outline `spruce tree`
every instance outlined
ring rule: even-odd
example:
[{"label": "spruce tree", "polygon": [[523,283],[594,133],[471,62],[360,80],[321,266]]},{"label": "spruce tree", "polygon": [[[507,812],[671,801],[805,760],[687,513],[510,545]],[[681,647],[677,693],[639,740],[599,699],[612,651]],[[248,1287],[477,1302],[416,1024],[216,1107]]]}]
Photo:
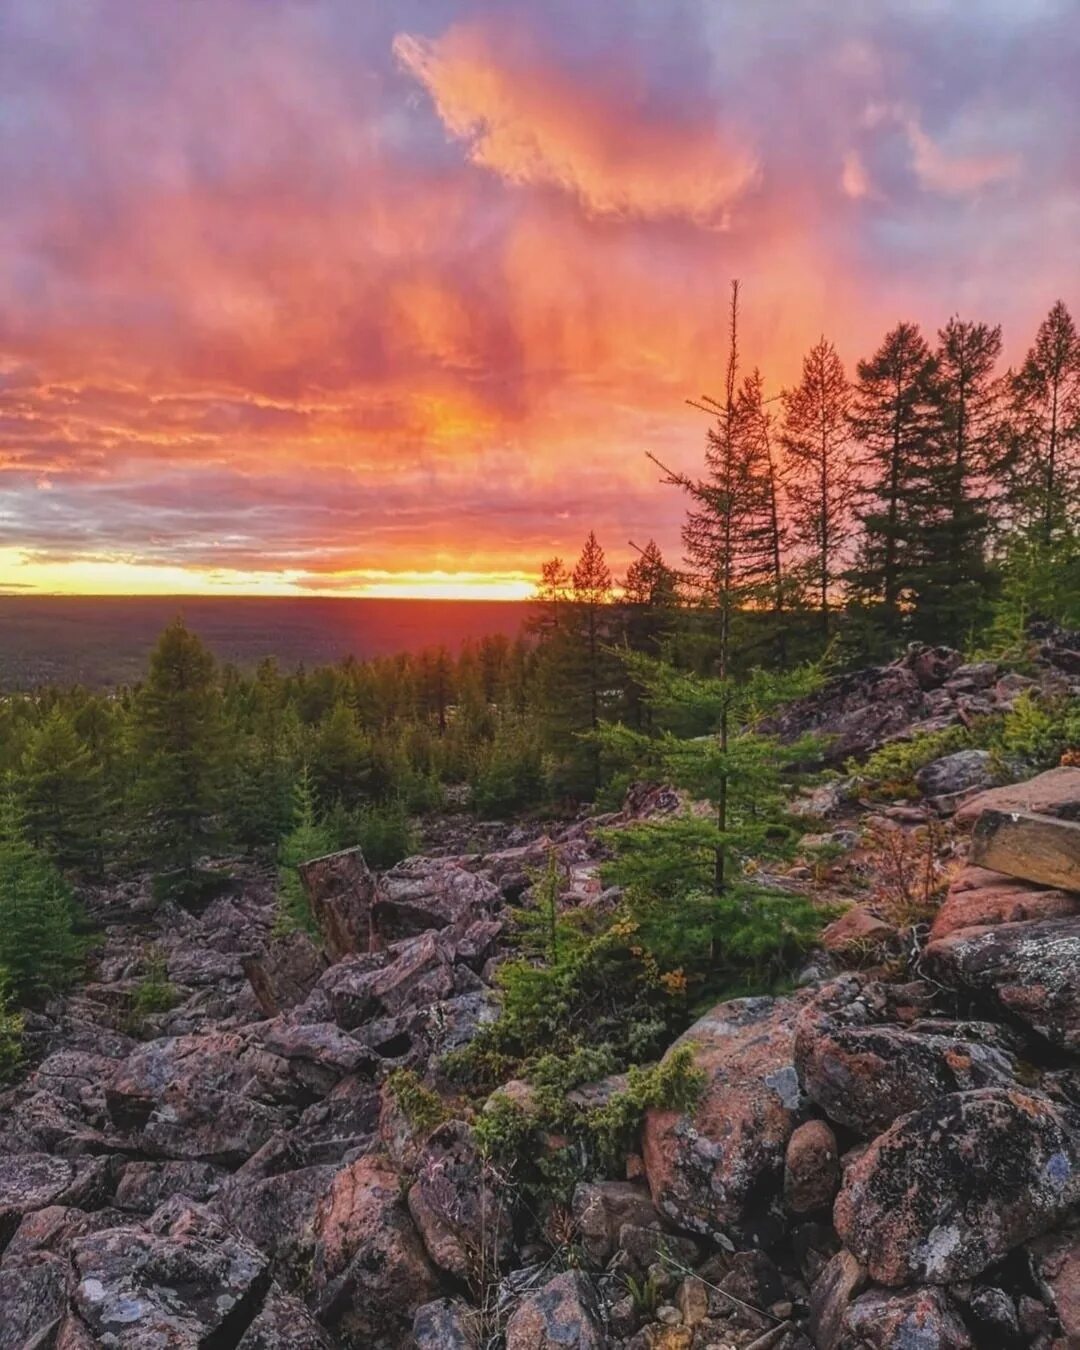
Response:
[{"label": "spruce tree", "polygon": [[988,562],[988,541],[991,525],[991,497],[1001,480],[1004,457],[1001,387],[995,371],[1002,347],[1001,328],[954,318],[939,332],[933,387],[934,424],[919,471],[912,506],[915,528],[913,593],[915,602],[913,635],[933,641],[959,642],[982,619],[991,593],[992,571]]},{"label": "spruce tree", "polygon": [[63,987],[73,976],[81,954],[74,929],[74,911],[71,895],[60,873],[43,852],[34,848],[27,838],[16,800],[10,792],[0,796],[0,972],[6,972],[13,996],[21,1002],[36,1001]]},{"label": "spruce tree", "polygon": [[162,867],[179,874],[180,889],[189,889],[194,879],[196,859],[217,839],[216,817],[223,804],[222,712],[213,656],[195,633],[190,632],[180,617],[165,629],[151,657],[149,676],[138,697],[136,709],[136,741],[142,764],[140,788],[149,828],[151,853]]},{"label": "spruce tree", "polygon": [[873,357],[859,362],[851,409],[851,431],[860,448],[857,510],[861,531],[858,555],[848,578],[853,598],[870,609],[872,626],[880,630],[886,645],[900,634],[901,600],[912,573],[915,523],[912,506],[933,423],[933,390],[934,358],[916,324],[902,322],[887,333]]},{"label": "spruce tree", "polygon": [[1080,473],[1080,337],[1068,308],[1059,299],[1040,325],[1036,338],[1019,371],[1009,377],[1010,429],[1014,442],[1009,495],[1015,521],[1021,528],[1035,528],[1046,547],[1069,525],[1071,513],[1077,510]]},{"label": "spruce tree", "polygon": [[832,628],[831,618],[835,588],[840,579],[855,486],[849,455],[851,389],[835,347],[823,337],[804,359],[800,384],[784,392],[784,442],[789,468],[788,492],[794,540],[804,552],[807,583],[816,597],[823,643],[828,645]]},{"label": "spruce tree", "polygon": [[31,736],[23,758],[21,774],[25,826],[32,844],[46,852],[62,868],[101,868],[104,797],[102,771],[77,733],[70,717],[58,706],[54,706]]}]

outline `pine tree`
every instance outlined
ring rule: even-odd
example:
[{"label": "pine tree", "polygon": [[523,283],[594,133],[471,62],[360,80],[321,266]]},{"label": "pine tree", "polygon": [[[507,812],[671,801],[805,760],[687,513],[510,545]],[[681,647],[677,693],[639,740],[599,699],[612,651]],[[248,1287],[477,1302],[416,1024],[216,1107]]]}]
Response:
[{"label": "pine tree", "polygon": [[858,462],[860,477],[857,512],[862,531],[858,556],[848,579],[855,599],[880,611],[878,623],[887,642],[899,634],[902,596],[913,569],[913,502],[920,465],[925,461],[933,422],[934,357],[916,324],[902,322],[888,332],[873,357],[859,362],[851,410],[851,431],[862,452]]},{"label": "pine tree", "polygon": [[355,809],[374,786],[372,779],[373,763],[372,746],[359,730],[353,710],[343,697],[334,704],[321,725],[313,748],[310,765],[312,781],[318,802],[325,813],[338,803],[347,810]]},{"label": "pine tree", "polygon": [[57,705],[45,717],[29,740],[23,759],[21,776],[25,825],[32,843],[50,856],[62,868],[101,867],[104,802],[102,770],[76,732],[73,722]]},{"label": "pine tree", "polygon": [[149,677],[138,697],[136,712],[136,741],[142,760],[141,797],[148,814],[152,851],[161,865],[179,873],[183,889],[193,883],[196,859],[216,840],[215,818],[222,805],[222,710],[212,654],[179,617],[165,629],[151,657]]},{"label": "pine tree", "polygon": [[579,634],[584,660],[584,689],[588,707],[588,727],[593,730],[599,725],[601,701],[606,681],[605,676],[611,673],[611,661],[605,657],[604,647],[611,635],[611,603],[613,596],[613,579],[602,548],[591,530],[571,577],[571,591],[574,607],[574,622]]},{"label": "pine tree", "polygon": [[855,486],[849,455],[851,390],[838,354],[823,336],[804,359],[800,384],[784,392],[784,442],[789,468],[788,494],[791,506],[791,522],[795,541],[805,551],[807,582],[817,598],[823,642],[827,645],[831,635],[831,617],[835,588],[842,575],[841,567]]},{"label": "pine tree", "polygon": [[1010,501],[1018,525],[1036,527],[1047,546],[1069,523],[1070,512],[1077,509],[1080,469],[1080,336],[1066,306],[1059,299],[1042,322],[1033,345],[1019,371],[1009,379],[1011,433],[1013,438],[1013,461],[1011,466]]},{"label": "pine tree", "polygon": [[1004,450],[1000,383],[994,373],[1002,348],[1001,328],[954,318],[939,333],[933,385],[934,422],[912,501],[915,520],[914,633],[921,638],[954,642],[979,623],[991,591],[992,574],[987,559],[991,495],[1001,476]]},{"label": "pine tree", "polygon": [[46,855],[29,844],[15,798],[9,793],[0,798],[0,972],[6,972],[13,996],[23,1002],[37,1000],[66,985],[78,965],[80,949],[74,930],[74,907],[62,876]]},{"label": "pine tree", "polygon": [[282,842],[280,855],[277,928],[286,931],[299,928],[315,934],[316,928],[300,877],[299,868],[301,864],[331,852],[335,843],[331,830],[318,819],[315,792],[310,773],[305,764],[294,786],[292,802],[292,826]]}]

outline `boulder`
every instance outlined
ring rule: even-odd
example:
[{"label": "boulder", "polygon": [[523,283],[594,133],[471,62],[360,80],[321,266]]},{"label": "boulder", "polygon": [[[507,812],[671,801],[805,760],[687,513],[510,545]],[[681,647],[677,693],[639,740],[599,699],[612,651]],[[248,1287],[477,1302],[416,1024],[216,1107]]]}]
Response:
[{"label": "boulder", "polygon": [[463,1282],[478,1284],[508,1262],[513,1246],[513,1216],[508,1193],[493,1172],[480,1158],[470,1128],[461,1121],[448,1121],[430,1134],[420,1156],[416,1180],[408,1192],[408,1208],[433,1263],[441,1270]]},{"label": "boulder", "polygon": [[929,941],[933,942],[962,929],[1041,919],[1051,919],[1080,914],[1080,896],[1056,889],[1040,887],[988,869],[968,864],[953,881],[931,928]]},{"label": "boulder", "polygon": [[671,1047],[692,1046],[696,1065],[704,1071],[707,1081],[701,1098],[692,1113],[655,1109],[648,1111],[642,1140],[646,1172],[653,1200],[659,1212],[681,1229],[724,1238],[728,1229],[739,1232],[779,1212],[785,1149],[805,1103],[794,1064],[795,1021],[806,995],[785,998],[746,998],[719,1005],[696,1023]]},{"label": "boulder", "polygon": [[417,1309],[414,1319],[412,1335],[416,1350],[481,1350],[481,1342],[478,1328],[479,1316],[476,1311],[463,1303],[446,1297],[423,1305]]},{"label": "boulder", "polygon": [[992,786],[997,776],[994,758],[989,751],[977,749],[964,749],[931,761],[915,774],[915,782],[923,796],[930,798],[950,797],[956,794],[988,788]]},{"label": "boulder", "polygon": [[430,932],[405,941],[388,950],[386,964],[374,969],[358,962],[349,969],[335,971],[327,987],[334,1020],[344,1029],[351,1030],[382,1017],[392,1016],[436,1003],[461,991],[455,982],[454,953],[452,946],[435,932]]},{"label": "boulder", "polygon": [[984,1024],[955,1025],[928,1020],[902,1025],[878,1022],[878,1013],[858,982],[848,979],[826,986],[800,1014],[796,1028],[794,1059],[803,1089],[831,1120],[867,1138],[878,1133],[903,1114],[931,1104],[946,1093],[985,1087],[1015,1085],[1017,1066],[995,1027]]},{"label": "boulder", "polygon": [[90,1209],[102,1206],[111,1192],[111,1165],[106,1158],[96,1157],[63,1158],[41,1153],[22,1153],[0,1157],[0,1253],[7,1246],[23,1215],[54,1205],[69,1205]]},{"label": "boulder", "polygon": [[56,1324],[67,1308],[66,1289],[67,1262],[58,1256],[42,1251],[14,1259],[8,1257],[0,1267],[0,1350],[21,1350],[52,1343],[35,1339],[43,1335]]},{"label": "boulder", "polygon": [[835,1350],[839,1342],[847,1310],[854,1299],[867,1285],[867,1274],[865,1268],[850,1252],[842,1249],[834,1254],[826,1263],[814,1281],[810,1296],[808,1329],[817,1350]]},{"label": "boulder", "polygon": [[1080,1345],[1080,1231],[1075,1227],[1067,1231],[1052,1234],[1036,1239],[1027,1249],[1033,1279],[1040,1292],[1057,1317],[1068,1346]]},{"label": "boulder", "polygon": [[327,958],[306,932],[296,930],[273,938],[263,951],[256,955],[244,957],[241,964],[261,1009],[267,1017],[272,1017],[302,1002],[316,985],[327,965]]},{"label": "boulder", "polygon": [[1080,1146],[1057,1108],[1047,1099],[1015,1090],[986,1089],[950,1094],[933,1105],[900,1118],[864,1150],[846,1170],[834,1211],[834,1225],[843,1242],[879,1283],[892,1286],[919,1283],[946,1284],[975,1277],[1014,1248],[1054,1227],[1080,1198]]},{"label": "boulder", "polygon": [[945,983],[965,989],[996,1002],[1005,1014],[1019,1019],[1048,1040],[1073,1052],[1080,1050],[1080,916],[1004,924],[978,929],[963,929],[931,944],[923,957],[928,970]]},{"label": "boulder", "polygon": [[207,1202],[217,1193],[226,1175],[221,1169],[205,1162],[179,1161],[155,1162],[131,1161],[124,1165],[117,1185],[114,1203],[118,1209],[141,1214],[150,1214],[173,1195],[181,1194],[197,1202]]},{"label": "boulder", "polygon": [[826,950],[839,953],[879,948],[897,937],[897,929],[862,905],[853,905],[823,929],[820,938],[821,944]]},{"label": "boulder", "polygon": [[332,961],[351,954],[367,951],[371,945],[371,910],[375,895],[375,880],[358,847],[302,863],[298,871],[313,917],[322,937],[325,950]]},{"label": "boulder", "polygon": [[382,944],[453,925],[462,929],[503,906],[502,892],[489,877],[470,871],[453,860],[418,856],[398,864],[379,878],[374,905],[374,922]]},{"label": "boulder", "polygon": [[319,1319],[342,1336],[373,1347],[399,1347],[412,1323],[413,1309],[437,1297],[437,1284],[422,1243],[404,1205],[400,1178],[383,1155],[369,1154],[337,1172],[317,1211],[314,1224],[315,1247],[313,1281]]},{"label": "boulder", "polygon": [[796,1215],[805,1215],[830,1205],[839,1183],[839,1151],[835,1133],[825,1121],[811,1119],[796,1127],[788,1142],[785,1156],[784,1179],[784,1199],[789,1210]]},{"label": "boulder", "polygon": [[298,1168],[267,1176],[247,1176],[243,1171],[233,1176],[221,1189],[214,1206],[233,1229],[271,1258],[279,1279],[284,1270],[294,1276],[310,1263],[313,1240],[312,1228],[317,1208],[336,1174],[334,1166],[324,1165]]},{"label": "boulder", "polygon": [[1080,820],[1080,767],[1062,767],[1049,770],[1025,782],[997,787],[980,794],[960,807],[954,818],[957,824],[967,827],[972,826],[984,810],[1017,811],[1054,816],[1063,819]]},{"label": "boulder", "polygon": [[952,1306],[943,1290],[931,1287],[917,1289],[901,1294],[872,1290],[860,1295],[846,1309],[835,1350],[974,1350],[974,1344],[961,1318]]},{"label": "boulder", "polygon": [[116,1350],[141,1350],[156,1345],[195,1350],[205,1346],[232,1343],[255,1315],[270,1284],[268,1261],[254,1246],[239,1238],[207,1210],[178,1196],[168,1201],[142,1227],[126,1226],[105,1230],[80,1239],[71,1247],[71,1308],[98,1343]]},{"label": "boulder", "polygon": [[539,1290],[525,1295],[511,1316],[506,1326],[506,1350],[602,1350],[608,1343],[602,1327],[595,1291],[586,1276],[578,1271],[567,1271],[553,1278]]},{"label": "boulder", "polygon": [[603,1268],[616,1250],[620,1230],[625,1223],[648,1229],[662,1229],[664,1225],[645,1187],[628,1181],[602,1181],[593,1183],[579,1182],[573,1193],[571,1210],[581,1244],[593,1265]]},{"label": "boulder", "polygon": [[272,1287],[262,1307],[237,1344],[235,1350],[335,1350],[334,1344],[324,1330],[320,1328],[306,1308],[298,1299]]}]

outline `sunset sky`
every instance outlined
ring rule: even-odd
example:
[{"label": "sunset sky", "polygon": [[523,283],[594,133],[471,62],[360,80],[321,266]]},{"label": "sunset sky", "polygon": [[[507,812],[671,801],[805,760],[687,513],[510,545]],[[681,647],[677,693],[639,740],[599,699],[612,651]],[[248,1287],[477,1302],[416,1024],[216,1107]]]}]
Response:
[{"label": "sunset sky", "polygon": [[544,557],[575,554],[593,527],[617,569],[651,535],[676,557],[683,502],[657,479],[646,450],[687,469],[700,461],[704,419],[682,400],[720,387],[727,282],[742,280],[744,360],[762,366],[770,394],[796,375],[802,352],[824,331],[851,367],[901,317],[935,328],[953,312],[1004,324],[1008,358],[1016,359],[1055,298],[1080,303],[1080,2],[1064,0],[355,0],[0,0],[0,590],[523,595]]}]

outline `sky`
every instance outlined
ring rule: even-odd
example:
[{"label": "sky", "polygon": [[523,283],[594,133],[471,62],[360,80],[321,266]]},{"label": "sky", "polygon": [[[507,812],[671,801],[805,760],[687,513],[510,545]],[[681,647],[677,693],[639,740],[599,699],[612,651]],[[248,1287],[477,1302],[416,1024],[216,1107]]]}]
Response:
[{"label": "sky", "polygon": [[684,401],[721,388],[727,286],[741,281],[743,362],[761,367],[769,394],[797,378],[802,353],[824,333],[852,368],[900,318],[934,331],[953,313],[1004,324],[1007,358],[1017,360],[1055,298],[1080,308],[1080,0],[233,0],[0,0],[0,591],[525,596],[544,558],[573,558],[593,528],[618,572],[650,536],[677,559],[684,502],[659,480],[647,451],[686,471],[701,463],[705,419]]}]

